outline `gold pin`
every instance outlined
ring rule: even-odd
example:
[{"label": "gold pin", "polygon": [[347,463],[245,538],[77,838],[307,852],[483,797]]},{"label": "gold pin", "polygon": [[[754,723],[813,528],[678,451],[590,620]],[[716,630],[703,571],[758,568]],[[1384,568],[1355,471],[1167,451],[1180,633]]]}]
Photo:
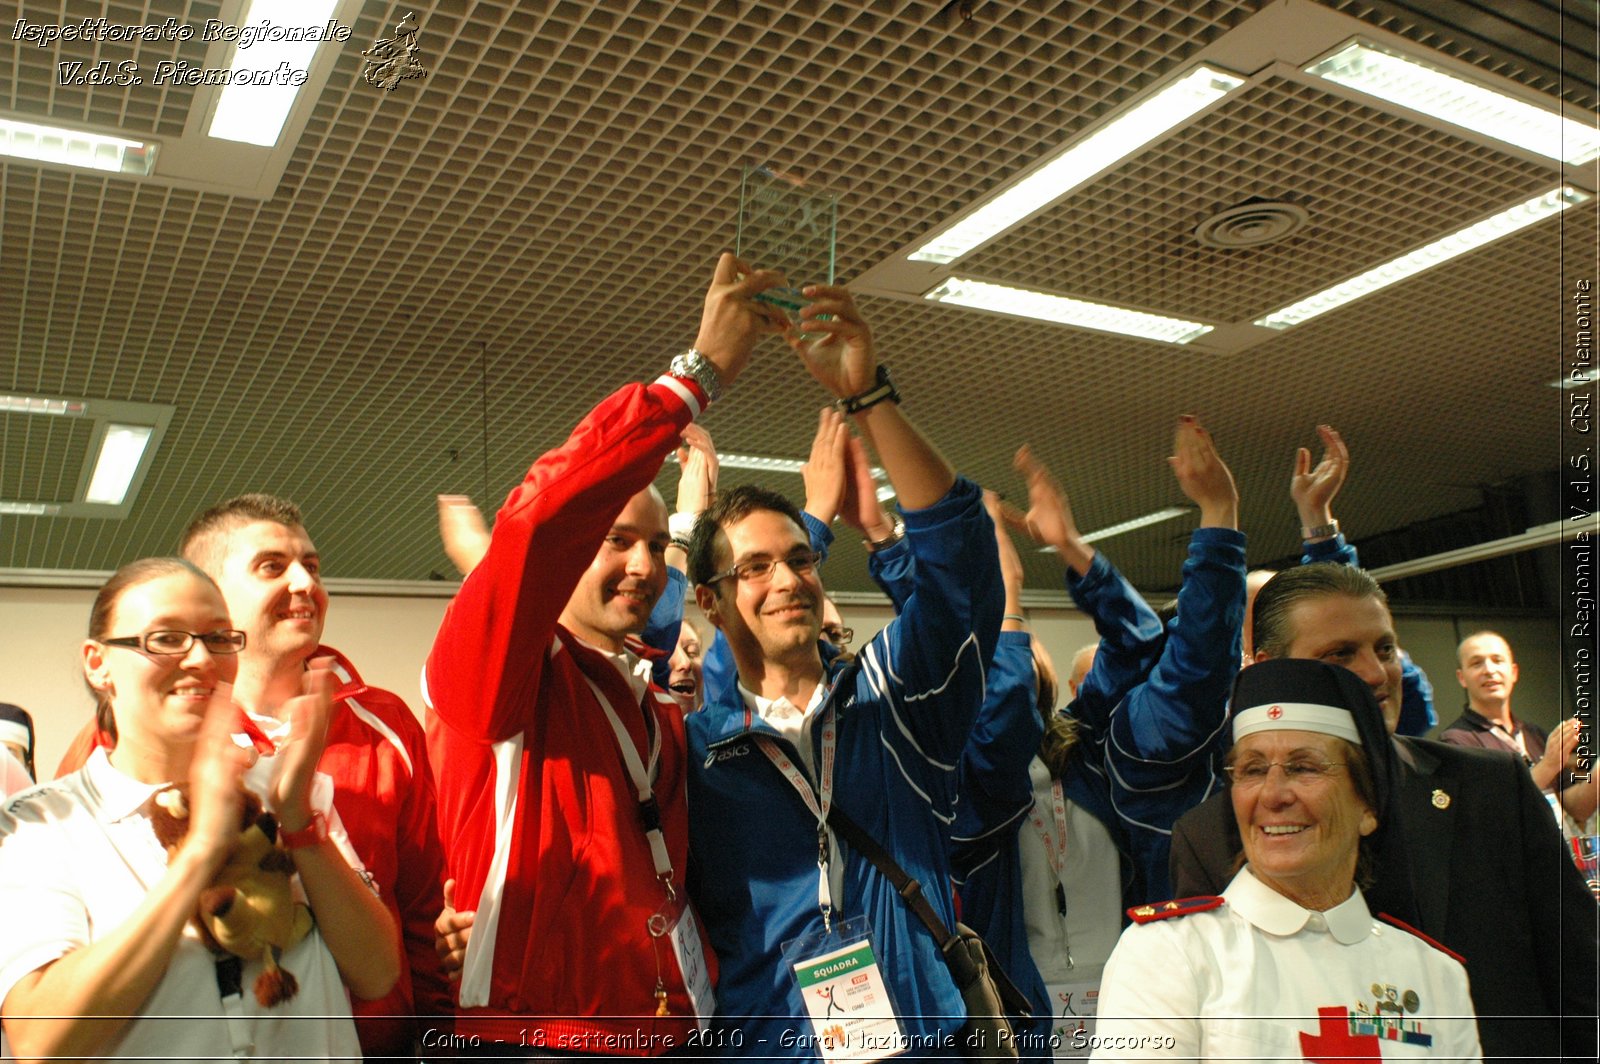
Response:
[{"label": "gold pin", "polygon": [[1435,789],[1432,793],[1431,802],[1434,807],[1441,810],[1446,809],[1451,805],[1451,798],[1446,792],[1441,789]]}]

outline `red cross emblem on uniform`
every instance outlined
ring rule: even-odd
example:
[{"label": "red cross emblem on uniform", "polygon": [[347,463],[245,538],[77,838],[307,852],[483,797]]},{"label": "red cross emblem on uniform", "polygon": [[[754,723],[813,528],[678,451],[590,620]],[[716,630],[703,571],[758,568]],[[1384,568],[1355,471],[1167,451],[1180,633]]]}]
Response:
[{"label": "red cross emblem on uniform", "polygon": [[1267,717],[1272,720],[1279,720],[1283,715],[1283,710],[1281,706],[1275,705],[1268,709],[1267,713]]}]

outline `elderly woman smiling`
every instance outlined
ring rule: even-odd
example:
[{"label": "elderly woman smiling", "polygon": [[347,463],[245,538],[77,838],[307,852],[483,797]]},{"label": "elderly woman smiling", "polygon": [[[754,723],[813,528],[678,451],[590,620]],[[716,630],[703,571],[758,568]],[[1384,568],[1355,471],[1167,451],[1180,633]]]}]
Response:
[{"label": "elderly woman smiling", "polygon": [[1357,884],[1364,871],[1363,849],[1377,841],[1397,775],[1380,712],[1367,686],[1348,670],[1318,661],[1282,659],[1260,662],[1241,671],[1233,695],[1235,744],[1230,755],[1231,800],[1244,848],[1244,865],[1221,896],[1138,908],[1105,968],[1095,1039],[1094,1059],[1202,1058],[1207,1060],[1372,1058],[1453,1061],[1482,1058],[1464,969],[1458,959],[1403,925],[1372,916]]}]

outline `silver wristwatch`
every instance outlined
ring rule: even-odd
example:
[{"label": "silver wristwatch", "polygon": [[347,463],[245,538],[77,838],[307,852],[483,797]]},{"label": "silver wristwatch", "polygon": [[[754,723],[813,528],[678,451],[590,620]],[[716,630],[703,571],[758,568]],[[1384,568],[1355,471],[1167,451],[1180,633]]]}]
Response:
[{"label": "silver wristwatch", "polygon": [[715,366],[698,350],[691,348],[672,358],[669,368],[670,375],[691,379],[696,382],[712,402],[716,401],[721,397],[723,390],[722,382]]}]

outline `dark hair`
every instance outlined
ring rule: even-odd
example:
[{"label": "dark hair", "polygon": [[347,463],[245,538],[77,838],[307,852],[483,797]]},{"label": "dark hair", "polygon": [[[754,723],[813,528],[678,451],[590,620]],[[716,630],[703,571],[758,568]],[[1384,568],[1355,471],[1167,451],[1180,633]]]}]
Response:
[{"label": "dark hair", "polygon": [[183,557],[213,573],[219,569],[225,552],[225,536],[241,525],[257,521],[268,521],[290,527],[305,527],[301,510],[292,502],[269,494],[253,493],[234,497],[208,509],[192,520],[180,537],[179,552]]},{"label": "dark hair", "polygon": [[777,512],[788,518],[804,532],[805,526],[798,509],[782,494],[754,485],[742,485],[725,492],[718,492],[710,506],[699,515],[690,538],[688,550],[688,576],[693,585],[707,584],[715,574],[715,541],[718,531],[759,511]]},{"label": "dark hair", "polygon": [[1458,666],[1462,665],[1462,652],[1467,643],[1475,639],[1486,637],[1492,637],[1501,641],[1510,651],[1509,642],[1501,633],[1490,629],[1479,629],[1461,639],[1456,648],[1456,655]]},{"label": "dark hair", "polygon": [[1273,576],[1258,592],[1254,605],[1252,624],[1252,644],[1257,653],[1264,652],[1271,658],[1285,657],[1297,634],[1289,623],[1289,615],[1295,605],[1309,599],[1340,595],[1356,599],[1373,598],[1387,607],[1387,597],[1379,584],[1366,570],[1334,562],[1321,562],[1288,569]]},{"label": "dark hair", "polygon": [[[110,626],[115,607],[125,591],[150,581],[181,573],[187,573],[215,587],[210,577],[193,563],[185,558],[156,557],[138,560],[120,567],[98,591],[92,605],[87,635],[90,639],[101,640],[112,637]],[[96,704],[96,722],[99,729],[114,744],[117,738],[116,726],[109,697],[89,684],[86,676],[85,681]]]}]

